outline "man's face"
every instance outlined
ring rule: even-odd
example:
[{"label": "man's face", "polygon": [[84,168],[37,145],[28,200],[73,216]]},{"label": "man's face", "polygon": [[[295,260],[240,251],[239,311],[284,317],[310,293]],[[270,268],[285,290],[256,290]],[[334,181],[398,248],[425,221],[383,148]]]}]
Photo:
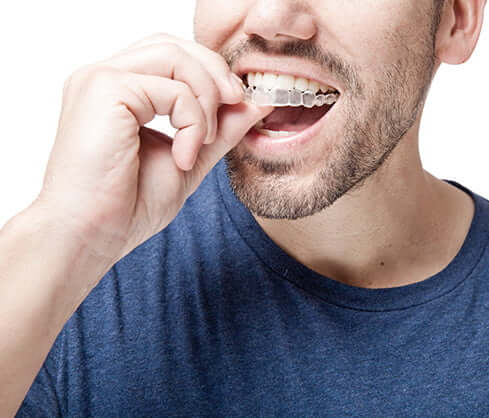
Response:
[{"label": "man's face", "polygon": [[393,2],[389,0],[232,0],[197,0],[194,24],[195,40],[224,56],[231,68],[250,65],[268,58],[278,65],[283,61],[285,73],[287,60],[302,60],[304,68],[312,68],[329,79],[334,80],[333,84],[341,93],[340,98],[327,114],[327,120],[311,141],[282,153],[259,153],[244,140],[226,156],[231,184],[239,199],[256,215],[267,218],[296,219],[312,215],[327,207],[376,171],[406,133],[416,127],[435,68],[434,37],[439,10],[432,0],[409,0]]}]

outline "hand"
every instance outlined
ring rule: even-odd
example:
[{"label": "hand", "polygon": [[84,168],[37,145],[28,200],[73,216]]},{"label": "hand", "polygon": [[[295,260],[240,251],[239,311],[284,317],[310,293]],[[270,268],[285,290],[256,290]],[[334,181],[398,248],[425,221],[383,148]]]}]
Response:
[{"label": "hand", "polygon": [[[253,125],[272,111],[273,107],[259,107],[242,102],[243,91],[232,84],[230,70],[224,59],[218,54],[193,41],[182,40],[165,34],[157,34],[143,40],[103,61],[81,67],[66,80],[63,91],[63,103],[55,142],[50,155],[41,192],[34,203],[61,221],[61,225],[68,227],[96,253],[105,257],[121,258],[137,246],[167,226],[216,163],[239,142]],[[174,138],[143,126],[153,119],[157,115],[169,115],[172,126],[178,130]]]}]

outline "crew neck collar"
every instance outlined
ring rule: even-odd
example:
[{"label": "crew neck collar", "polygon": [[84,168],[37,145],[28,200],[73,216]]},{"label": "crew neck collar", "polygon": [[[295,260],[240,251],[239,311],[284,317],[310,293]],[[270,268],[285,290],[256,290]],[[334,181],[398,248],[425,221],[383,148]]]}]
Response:
[{"label": "crew neck collar", "polygon": [[398,287],[373,289],[350,286],[313,271],[290,256],[270,238],[256,221],[250,212],[236,196],[232,190],[227,173],[227,163],[223,157],[213,171],[226,210],[240,236],[261,261],[278,276],[293,283],[297,286],[329,303],[342,307],[358,310],[377,311],[399,310],[426,303],[449,292],[470,276],[481,257],[487,244],[489,225],[488,217],[482,217],[483,212],[489,211],[489,201],[455,181],[442,179],[470,195],[475,204],[475,212],[467,235],[458,253],[446,267],[436,274],[420,282]]}]

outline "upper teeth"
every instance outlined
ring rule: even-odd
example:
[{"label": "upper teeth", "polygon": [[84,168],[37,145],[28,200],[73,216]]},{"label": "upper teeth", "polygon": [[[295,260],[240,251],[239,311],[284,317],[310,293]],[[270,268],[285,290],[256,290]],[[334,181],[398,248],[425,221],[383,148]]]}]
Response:
[{"label": "upper teeth", "polygon": [[320,91],[325,93],[329,91],[334,93],[336,89],[327,85],[321,85],[315,81],[300,77],[296,77],[289,75],[279,75],[272,73],[257,73],[249,73],[246,75],[248,84],[251,87],[263,87],[267,89],[272,89],[279,88],[289,90],[295,89],[304,91],[308,90],[315,94]]}]

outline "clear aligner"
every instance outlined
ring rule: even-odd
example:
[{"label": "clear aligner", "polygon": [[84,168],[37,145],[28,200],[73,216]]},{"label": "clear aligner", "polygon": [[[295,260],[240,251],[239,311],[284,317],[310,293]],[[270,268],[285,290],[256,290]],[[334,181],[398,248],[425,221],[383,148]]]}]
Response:
[{"label": "clear aligner", "polygon": [[290,90],[278,89],[266,89],[260,86],[261,87],[247,87],[245,90],[245,101],[261,106],[273,106],[277,107],[292,106],[303,106],[309,108],[316,106],[321,106],[325,104],[331,105],[337,101],[338,97],[338,93],[316,94],[308,90],[304,91],[294,89]]}]

